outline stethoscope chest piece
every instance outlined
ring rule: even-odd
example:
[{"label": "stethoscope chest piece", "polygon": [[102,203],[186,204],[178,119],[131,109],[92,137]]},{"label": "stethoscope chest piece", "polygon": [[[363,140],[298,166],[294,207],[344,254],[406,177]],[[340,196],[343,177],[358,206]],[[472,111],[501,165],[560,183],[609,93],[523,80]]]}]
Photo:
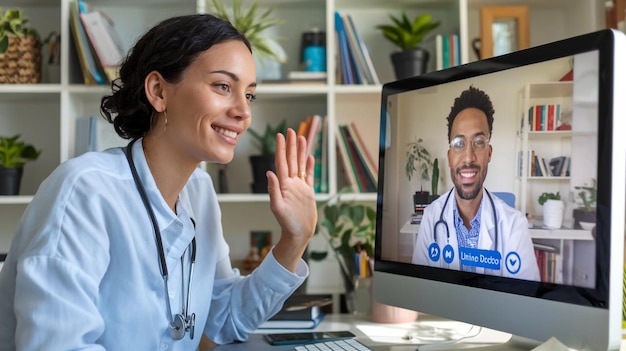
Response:
[{"label": "stethoscope chest piece", "polygon": [[180,340],[184,337],[185,333],[185,320],[183,315],[181,314],[176,314],[169,326],[169,331],[172,338],[176,340]]},{"label": "stethoscope chest piece", "polygon": [[195,338],[194,337],[195,325],[195,313],[193,313],[186,318],[183,314],[179,313],[180,314],[176,314],[169,326],[169,331],[172,338],[176,340],[181,340],[184,336],[186,331],[189,330],[191,339]]}]

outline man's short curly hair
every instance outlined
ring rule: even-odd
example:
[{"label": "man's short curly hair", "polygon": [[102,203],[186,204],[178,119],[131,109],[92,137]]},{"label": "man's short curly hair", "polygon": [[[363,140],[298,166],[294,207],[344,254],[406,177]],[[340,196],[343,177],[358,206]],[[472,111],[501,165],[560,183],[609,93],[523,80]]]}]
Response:
[{"label": "man's short curly hair", "polygon": [[450,141],[452,125],[458,114],[463,110],[469,108],[475,108],[484,112],[486,116],[489,129],[489,135],[492,135],[494,109],[489,96],[483,91],[471,85],[467,90],[463,91],[460,96],[456,98],[447,118],[448,124],[448,139]]}]

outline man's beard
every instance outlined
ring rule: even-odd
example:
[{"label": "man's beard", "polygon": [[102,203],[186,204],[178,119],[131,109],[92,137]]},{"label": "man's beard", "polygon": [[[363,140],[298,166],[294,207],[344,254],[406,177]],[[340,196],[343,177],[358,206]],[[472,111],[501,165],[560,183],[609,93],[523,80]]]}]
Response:
[{"label": "man's beard", "polygon": [[[463,166],[455,170],[455,175],[454,182],[457,193],[461,199],[466,200],[472,200],[476,198],[480,192],[482,188],[484,182],[486,171],[486,167],[481,173],[481,169],[477,166]],[[476,171],[478,175],[478,180],[473,188],[467,191],[463,191],[463,184],[461,183],[461,179],[460,172],[464,170],[469,170]]]}]

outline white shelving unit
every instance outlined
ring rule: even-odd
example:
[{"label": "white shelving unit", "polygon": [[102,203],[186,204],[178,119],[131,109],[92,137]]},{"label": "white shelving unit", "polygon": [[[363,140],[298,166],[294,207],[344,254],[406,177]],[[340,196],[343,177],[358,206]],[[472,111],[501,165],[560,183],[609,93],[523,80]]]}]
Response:
[{"label": "white shelving unit", "polygon": [[520,210],[538,217],[541,213],[541,209],[536,200],[542,192],[560,192],[564,197],[569,191],[569,176],[539,176],[531,175],[529,169],[531,164],[528,160],[529,152],[534,151],[540,163],[542,158],[549,160],[554,157],[563,156],[571,157],[571,130],[532,130],[529,120],[529,109],[537,105],[560,104],[560,112],[564,115],[569,113],[570,117],[569,123],[571,126],[571,120],[573,85],[572,81],[542,82],[526,84],[521,91],[521,105],[520,110],[522,114],[523,124],[518,134],[518,156],[522,158],[519,180],[519,190],[517,195],[520,200]]},{"label": "white shelving unit", "polygon": [[[442,23],[437,32],[445,34],[455,32],[460,34],[462,62],[469,61],[470,32],[475,33],[479,25],[474,15],[481,3],[473,0],[260,0],[261,6],[272,6],[276,17],[285,19],[285,24],[275,29],[290,60],[282,67],[283,73],[298,69],[301,34],[315,27],[324,28],[327,35],[327,63],[329,78],[326,85],[271,85],[260,82],[257,92],[259,98],[253,105],[252,128],[261,129],[269,122],[274,125],[285,117],[292,128],[309,114],[327,115],[329,122],[329,194],[318,194],[320,201],[337,192],[341,185],[336,164],[335,149],[335,129],[337,124],[357,121],[370,151],[377,152],[381,86],[343,86],[334,83],[335,57],[334,12],[350,13],[363,39],[368,46],[375,67],[382,82],[394,81],[389,55],[394,49],[374,26],[389,22],[388,13],[398,14],[404,10],[410,15],[427,12]],[[45,37],[53,30],[61,34],[61,49],[60,78],[48,79],[49,66],[43,65],[44,82],[33,85],[0,85],[0,130],[3,135],[21,134],[24,139],[44,151],[39,160],[26,165],[20,196],[0,196],[0,252],[7,251],[21,215],[43,180],[61,163],[74,156],[75,122],[77,118],[99,115],[100,97],[109,91],[107,86],[84,86],[70,31],[69,20],[70,0],[9,0],[2,8],[20,7],[30,19],[30,24]],[[220,195],[225,235],[231,246],[231,256],[235,259],[245,257],[249,246],[248,232],[253,229],[272,230],[277,241],[279,230],[268,207],[269,196],[249,193],[252,176],[248,156],[255,153],[250,137],[244,136],[239,143],[234,160],[226,169],[230,192]],[[125,48],[129,49],[140,35],[160,20],[177,15],[206,12],[205,0],[86,0],[91,9],[103,10],[114,20],[116,29],[121,35]],[[355,194],[354,198],[359,201],[375,202],[375,194]],[[424,47],[434,54],[434,38],[424,43]],[[213,166],[207,170],[216,180],[219,167]],[[563,24],[561,32],[576,34],[569,25]],[[434,70],[435,60],[432,56],[428,67]],[[568,0],[561,6],[572,8]],[[575,23],[589,23],[581,19]],[[596,0],[585,0],[588,5]]]}]

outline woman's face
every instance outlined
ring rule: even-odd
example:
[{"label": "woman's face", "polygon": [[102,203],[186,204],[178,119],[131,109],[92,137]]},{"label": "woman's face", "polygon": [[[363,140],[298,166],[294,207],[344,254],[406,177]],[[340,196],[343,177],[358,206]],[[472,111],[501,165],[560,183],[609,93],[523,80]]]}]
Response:
[{"label": "woman's face", "polygon": [[[179,152],[197,162],[206,161],[226,164],[232,160],[238,139],[249,128],[251,121],[251,102],[254,98],[256,87],[256,67],[251,53],[242,41],[227,41],[215,45],[204,52],[186,69],[179,83],[166,84],[163,91],[166,103],[167,123],[163,136],[169,139],[172,148],[180,148]],[[152,132],[159,134],[158,129]]]}]

